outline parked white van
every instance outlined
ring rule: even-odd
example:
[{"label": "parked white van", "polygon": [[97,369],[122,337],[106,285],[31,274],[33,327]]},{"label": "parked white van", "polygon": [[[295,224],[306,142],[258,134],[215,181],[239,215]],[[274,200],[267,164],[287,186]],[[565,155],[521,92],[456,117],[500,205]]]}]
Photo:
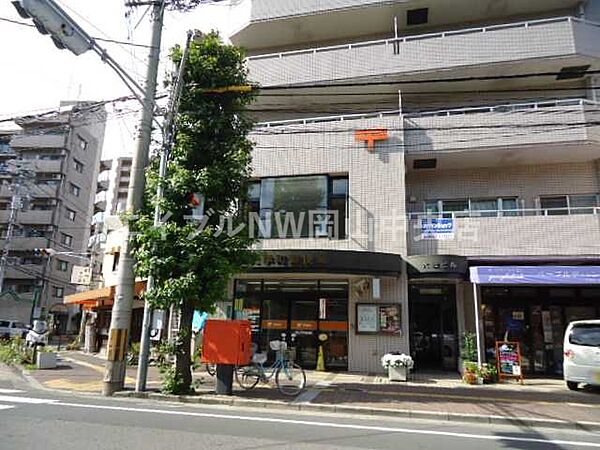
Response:
[{"label": "parked white van", "polygon": [[600,320],[571,321],[566,329],[564,341],[564,360],[563,364],[564,372],[564,378],[569,389],[574,390],[578,389],[579,383],[583,383],[600,386]]}]

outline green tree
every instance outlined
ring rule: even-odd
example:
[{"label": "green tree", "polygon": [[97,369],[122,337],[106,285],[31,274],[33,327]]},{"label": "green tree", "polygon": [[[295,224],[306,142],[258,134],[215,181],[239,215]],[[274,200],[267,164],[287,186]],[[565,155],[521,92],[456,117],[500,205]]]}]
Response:
[{"label": "green tree", "polygon": [[[175,364],[172,375],[177,382],[168,384],[172,393],[188,393],[192,381],[190,344],[193,313],[195,309],[211,311],[217,301],[225,299],[228,280],[253,262],[255,257],[250,248],[253,241],[246,226],[234,233],[228,231],[245,223],[239,204],[246,196],[245,185],[250,173],[252,143],[246,138],[253,125],[243,110],[254,98],[254,93],[222,88],[248,85],[243,52],[237,47],[224,45],[216,32],[193,41],[189,50],[179,111],[176,119],[177,135],[168,166],[168,175],[164,183],[165,196],[160,204],[162,212],[170,217],[161,227],[153,227],[153,209],[157,199],[155,195],[158,182],[158,162],[154,159],[148,172],[144,211],[130,224],[136,233],[133,244],[137,274],[142,277],[154,275],[155,287],[145,295],[154,308],[168,309],[173,304],[181,313],[179,337],[175,345]],[[194,193],[202,193],[206,198],[205,208],[207,220],[203,224],[190,218],[189,197]],[[170,56],[177,64],[182,56],[182,50],[176,46]]]}]

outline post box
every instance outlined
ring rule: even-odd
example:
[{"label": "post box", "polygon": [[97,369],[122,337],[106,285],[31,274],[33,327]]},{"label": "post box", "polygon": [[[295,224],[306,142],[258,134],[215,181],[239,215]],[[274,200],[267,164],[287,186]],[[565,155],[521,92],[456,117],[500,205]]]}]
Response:
[{"label": "post box", "polygon": [[214,364],[235,365],[250,365],[252,357],[252,335],[250,322],[246,320],[220,320],[212,319],[207,321],[204,331],[202,358],[203,362]]}]

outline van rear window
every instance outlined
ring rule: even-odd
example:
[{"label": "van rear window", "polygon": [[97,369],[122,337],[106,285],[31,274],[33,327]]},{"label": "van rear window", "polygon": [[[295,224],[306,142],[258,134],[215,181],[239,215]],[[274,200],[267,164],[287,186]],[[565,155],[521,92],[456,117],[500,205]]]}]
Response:
[{"label": "van rear window", "polygon": [[569,343],[576,345],[588,346],[595,347],[600,347],[600,325],[592,324],[583,324],[581,325],[577,325],[573,327],[569,336]]}]

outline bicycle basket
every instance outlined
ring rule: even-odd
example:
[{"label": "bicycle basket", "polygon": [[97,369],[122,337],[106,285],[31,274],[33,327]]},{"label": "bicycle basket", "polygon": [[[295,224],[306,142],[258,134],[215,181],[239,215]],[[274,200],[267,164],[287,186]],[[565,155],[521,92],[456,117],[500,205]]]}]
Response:
[{"label": "bicycle basket", "polygon": [[283,350],[277,351],[277,357],[289,361],[295,361],[296,357],[296,348],[289,348]]},{"label": "bicycle basket", "polygon": [[277,340],[273,340],[275,341],[270,341],[269,345],[270,345],[271,350],[278,351],[286,350],[287,348],[287,343],[283,341]]}]

